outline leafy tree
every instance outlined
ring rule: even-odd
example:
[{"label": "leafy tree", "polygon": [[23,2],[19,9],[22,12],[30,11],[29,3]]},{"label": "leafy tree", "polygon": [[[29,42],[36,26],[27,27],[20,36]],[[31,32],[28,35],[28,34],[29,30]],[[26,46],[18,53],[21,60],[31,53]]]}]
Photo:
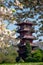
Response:
[{"label": "leafy tree", "polygon": [[31,55],[31,48],[30,43],[26,43],[25,50],[25,52],[23,54],[22,59],[26,62],[30,61]]},{"label": "leafy tree", "polygon": [[26,43],[26,51],[25,52],[26,56],[25,61],[27,62],[31,61],[31,53],[32,49],[30,45],[30,43]]},{"label": "leafy tree", "polygon": [[39,48],[38,50],[33,53],[32,54],[32,62],[41,62],[42,60],[42,54]]}]

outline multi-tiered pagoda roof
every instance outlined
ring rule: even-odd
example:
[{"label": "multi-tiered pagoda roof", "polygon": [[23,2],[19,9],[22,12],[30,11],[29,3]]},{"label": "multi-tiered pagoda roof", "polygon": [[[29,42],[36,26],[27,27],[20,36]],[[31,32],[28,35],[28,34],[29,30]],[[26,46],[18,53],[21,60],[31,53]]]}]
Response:
[{"label": "multi-tiered pagoda roof", "polygon": [[18,36],[18,38],[28,40],[34,40],[36,38],[33,36],[27,35],[29,36],[26,35],[24,36]]},{"label": "multi-tiered pagoda roof", "polygon": [[31,22],[27,21],[25,22],[20,22],[15,24],[20,26],[23,25],[30,25],[28,26],[36,25],[36,23]]},{"label": "multi-tiered pagoda roof", "polygon": [[31,29],[29,28],[21,28],[23,29],[18,29],[17,31],[18,33],[27,32],[29,31],[33,33],[35,32],[32,27]]},{"label": "multi-tiered pagoda roof", "polygon": [[34,35],[33,37],[32,34],[34,31],[32,27],[33,25],[37,25],[32,22],[27,21],[25,22],[20,22],[15,25],[19,26],[18,31],[17,29],[17,33],[21,34],[16,38],[19,38],[21,40],[19,44],[18,43],[19,51],[18,49],[19,56],[22,56],[20,57],[25,56],[25,51],[26,49],[25,50],[26,43],[28,40],[28,44],[29,42],[32,48],[32,51],[35,46],[36,48],[36,45],[31,42],[35,39]]},{"label": "multi-tiered pagoda roof", "polygon": [[[16,38],[18,38],[23,40],[27,40],[31,41],[35,39],[34,35],[33,37],[32,34],[34,31],[32,27],[34,25],[35,25],[37,24],[29,21],[25,21],[27,22],[20,22],[15,24],[18,25],[20,28],[16,31],[21,35]],[[26,34],[27,33],[29,34]]]}]

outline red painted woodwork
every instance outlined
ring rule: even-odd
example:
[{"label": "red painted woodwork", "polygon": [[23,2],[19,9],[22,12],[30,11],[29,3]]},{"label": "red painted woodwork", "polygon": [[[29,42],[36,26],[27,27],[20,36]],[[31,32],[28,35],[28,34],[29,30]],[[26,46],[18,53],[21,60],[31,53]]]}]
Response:
[{"label": "red painted woodwork", "polygon": [[[34,23],[26,21],[26,22],[17,23],[16,25],[20,26],[18,27],[20,28],[16,31],[21,35],[17,38],[21,39],[21,40],[19,44],[19,48],[20,46],[19,50],[20,54],[22,50],[23,52],[22,47],[23,45],[24,47],[24,43],[25,45],[27,41],[32,44],[29,44],[32,46],[33,43],[32,42],[35,38],[36,37],[32,36],[32,33],[35,31],[32,29],[32,25],[34,25]],[[21,48],[21,49],[20,50],[20,48]]]}]

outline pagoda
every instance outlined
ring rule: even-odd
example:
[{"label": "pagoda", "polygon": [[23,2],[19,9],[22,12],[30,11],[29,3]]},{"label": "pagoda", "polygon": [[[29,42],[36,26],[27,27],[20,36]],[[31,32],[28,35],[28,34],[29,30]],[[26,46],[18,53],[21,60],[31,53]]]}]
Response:
[{"label": "pagoda", "polygon": [[24,59],[23,57],[25,56],[26,58],[25,53],[26,49],[25,45],[26,47],[26,42],[30,43],[32,50],[33,51],[34,50],[36,46],[32,43],[35,38],[36,37],[32,36],[32,34],[34,31],[32,27],[32,26],[36,24],[33,23],[28,21],[24,22],[20,22],[15,25],[19,26],[19,30],[18,28],[17,33],[21,34],[17,37],[20,39],[20,43],[18,45],[19,50],[18,51],[19,56],[23,58]]}]

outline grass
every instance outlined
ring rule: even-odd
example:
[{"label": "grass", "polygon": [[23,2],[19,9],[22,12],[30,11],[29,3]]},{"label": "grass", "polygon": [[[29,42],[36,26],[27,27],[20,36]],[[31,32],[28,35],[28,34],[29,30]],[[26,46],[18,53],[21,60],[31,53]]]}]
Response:
[{"label": "grass", "polygon": [[32,63],[14,63],[10,64],[12,63],[8,63],[0,64],[1,65],[43,65],[43,62],[34,63],[30,62]]}]

